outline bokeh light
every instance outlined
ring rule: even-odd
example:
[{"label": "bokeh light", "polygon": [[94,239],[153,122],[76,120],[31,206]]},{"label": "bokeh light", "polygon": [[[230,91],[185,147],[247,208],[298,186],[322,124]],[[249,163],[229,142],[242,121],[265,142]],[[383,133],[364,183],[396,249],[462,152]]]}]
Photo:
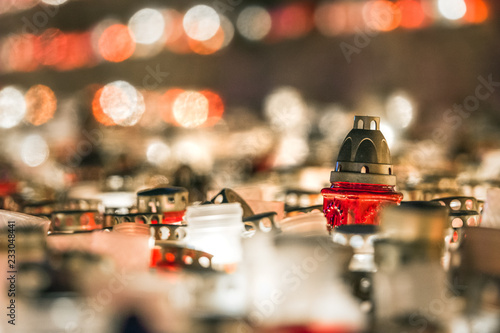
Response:
[{"label": "bokeh light", "polygon": [[249,6],[242,10],[238,17],[236,22],[236,26],[240,34],[244,37],[250,40],[255,41],[261,40],[266,37],[269,33],[271,29],[272,23],[271,17],[269,13],[265,8],[258,6]]},{"label": "bokeh light", "polygon": [[133,38],[134,38],[135,42],[143,44],[152,44],[158,41],[163,35],[165,28],[165,23],[163,15],[157,10],[149,8],[144,8],[135,13],[130,19],[128,25]]},{"label": "bokeh light", "polygon": [[398,4],[401,14],[401,24],[400,22],[401,27],[409,29],[413,29],[422,27],[425,23],[426,19],[426,15],[420,1],[414,0],[400,0]]},{"label": "bokeh light", "polygon": [[24,98],[23,93],[16,88],[11,86],[9,86],[0,90],[0,128],[11,128],[19,124],[24,117],[26,113],[26,103]]},{"label": "bokeh light", "polygon": [[264,101],[264,109],[266,117],[268,118],[273,128],[283,131],[293,131],[297,129],[297,127],[301,125],[306,115],[306,105],[302,98],[301,94],[294,88],[290,87],[282,87],[273,91]]},{"label": "bokeh light", "polygon": [[93,99],[92,104],[92,110],[94,117],[97,121],[103,125],[108,126],[116,125],[112,118],[107,115],[102,109],[100,100],[104,87],[100,87],[96,92]]},{"label": "bokeh light", "polygon": [[24,72],[28,72],[36,70],[38,68],[39,64],[35,56],[35,48],[37,40],[37,37],[31,34],[23,34],[21,35],[13,35],[9,37],[4,41],[1,55],[5,64],[10,70]]},{"label": "bokeh light", "polygon": [[224,43],[225,39],[224,33],[222,28],[220,28],[213,37],[207,40],[201,41],[189,38],[188,41],[189,46],[193,52],[203,55],[213,54],[214,53],[221,49]]},{"label": "bokeh light", "polygon": [[315,23],[317,28],[323,35],[328,36],[335,36],[342,33],[345,29],[347,24],[347,8],[345,3],[334,3],[328,2],[319,5],[316,9],[314,15]]},{"label": "bokeh light", "polygon": [[170,149],[168,145],[163,142],[159,141],[155,141],[149,144],[146,152],[147,160],[151,163],[155,165],[160,166],[164,165],[168,163],[170,158]]},{"label": "bokeh light", "polygon": [[168,9],[163,12],[165,19],[165,33],[166,39],[165,44],[167,48],[171,51],[176,53],[183,54],[190,53],[191,51],[188,41],[189,38],[186,34],[183,27],[183,15],[177,11],[172,9]]},{"label": "bokeh light", "polygon": [[220,15],[221,25],[221,29],[223,33],[224,39],[223,43],[221,47],[222,48],[223,48],[229,45],[234,37],[235,29],[232,23],[226,16]]},{"label": "bokeh light", "polygon": [[303,137],[292,135],[286,135],[281,139],[275,159],[274,166],[279,167],[290,167],[298,165],[304,163],[309,153],[309,147],[307,141]]},{"label": "bokeh light", "polygon": [[41,125],[52,119],[54,115],[57,108],[57,100],[55,95],[53,91],[48,87],[44,85],[35,85],[28,90],[25,95],[26,107],[27,107],[26,118],[27,121],[36,126]]},{"label": "bokeh light", "polygon": [[43,3],[54,6],[58,6],[62,4],[63,4],[69,0],[42,0]]},{"label": "bokeh light", "polygon": [[102,33],[98,41],[98,46],[99,52],[104,59],[111,62],[121,62],[131,57],[135,49],[135,43],[127,26],[120,24],[114,24],[105,29]]},{"label": "bokeh light", "polygon": [[207,127],[214,126],[221,119],[224,112],[224,105],[223,101],[220,96],[216,93],[212,91],[208,90],[204,90],[199,93],[205,96],[208,101],[209,109],[208,113],[208,117],[206,121],[203,126]]},{"label": "bokeh light", "polygon": [[299,38],[307,34],[314,26],[312,9],[308,3],[294,3],[293,4],[282,7],[272,12],[272,21],[273,23],[271,27],[270,37],[275,40]]},{"label": "bokeh light", "polygon": [[408,127],[411,122],[413,118],[414,110],[414,104],[411,98],[404,92],[399,91],[392,94],[387,100],[386,107],[388,119],[394,126],[399,126],[400,128],[404,128]]},{"label": "bokeh light", "polygon": [[392,148],[395,142],[395,132],[391,126],[386,123],[381,123],[380,126],[380,130],[384,136],[386,140],[389,147],[390,148]]},{"label": "bokeh light", "polygon": [[396,29],[400,25],[401,21],[401,11],[399,7],[395,4],[387,0],[378,0],[376,1],[370,1],[366,3],[363,9],[363,17],[365,21],[366,26],[373,30],[386,31],[390,31]]},{"label": "bokeh light", "polygon": [[438,7],[439,11],[443,17],[449,20],[457,20],[462,18],[466,14],[467,8],[466,4],[464,0],[438,0]]},{"label": "bokeh light", "polygon": [[51,28],[46,30],[38,37],[36,45],[35,54],[37,61],[42,64],[46,66],[56,66],[63,61],[67,57],[70,52],[68,48],[68,40],[66,35],[58,29]]},{"label": "bokeh light", "polygon": [[35,167],[40,165],[44,163],[47,159],[49,155],[49,148],[44,138],[37,134],[33,134],[26,137],[22,142],[20,151],[22,160],[25,164],[31,167]]},{"label": "bokeh light", "polygon": [[209,100],[202,94],[195,91],[185,91],[178,95],[173,105],[173,115],[177,123],[186,128],[193,128],[202,125],[208,119],[209,105]]},{"label": "bokeh light", "polygon": [[482,0],[466,0],[467,11],[463,19],[467,22],[476,24],[484,22],[488,18],[489,10],[487,4]]},{"label": "bokeh light", "polygon": [[161,98],[160,109],[161,118],[168,124],[177,124],[173,114],[173,107],[174,103],[179,95],[186,91],[179,88],[173,88],[166,91]]},{"label": "bokeh light", "polygon": [[138,122],[145,111],[145,106],[144,99],[141,93],[136,90],[132,85],[124,81],[116,81],[108,84],[104,87],[100,97],[100,102],[103,112],[107,115],[117,124],[123,126],[133,126]]},{"label": "bokeh light", "polygon": [[218,14],[212,7],[205,5],[196,5],[188,10],[184,16],[183,22],[183,26],[186,33],[189,37],[196,40],[201,41],[207,40],[213,37],[217,32],[220,27],[220,19]]}]

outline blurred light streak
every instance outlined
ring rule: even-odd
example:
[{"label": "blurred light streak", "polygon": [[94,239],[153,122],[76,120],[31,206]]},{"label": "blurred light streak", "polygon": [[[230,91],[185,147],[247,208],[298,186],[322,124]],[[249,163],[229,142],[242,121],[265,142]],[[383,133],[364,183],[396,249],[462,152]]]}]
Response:
[{"label": "blurred light streak", "polygon": [[28,90],[25,95],[25,99],[27,108],[26,119],[28,121],[33,125],[38,126],[43,124],[52,119],[54,115],[57,108],[57,100],[55,95],[53,91],[48,87],[44,85],[35,85]]}]

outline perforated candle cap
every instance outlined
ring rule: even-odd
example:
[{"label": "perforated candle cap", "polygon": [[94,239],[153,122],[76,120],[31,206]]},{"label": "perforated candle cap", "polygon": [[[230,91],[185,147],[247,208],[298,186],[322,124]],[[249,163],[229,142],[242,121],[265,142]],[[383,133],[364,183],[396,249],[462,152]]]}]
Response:
[{"label": "perforated candle cap", "polygon": [[396,179],[393,173],[393,168],[389,148],[386,140],[380,129],[380,118],[371,116],[355,116],[353,129],[348,134],[344,140],[340,149],[338,156],[335,170],[331,172],[330,182],[345,182],[371,184],[396,185]]}]

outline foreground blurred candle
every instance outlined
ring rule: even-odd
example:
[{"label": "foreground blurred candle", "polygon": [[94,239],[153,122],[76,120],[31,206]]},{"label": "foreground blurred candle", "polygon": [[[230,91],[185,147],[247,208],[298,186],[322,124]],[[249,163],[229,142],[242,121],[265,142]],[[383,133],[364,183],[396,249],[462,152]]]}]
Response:
[{"label": "foreground blurred candle", "polygon": [[204,251],[213,255],[212,264],[214,267],[226,270],[242,260],[241,236],[243,229],[242,217],[243,211],[239,203],[229,203],[227,204],[214,204],[194,206],[187,207],[185,218],[188,224],[188,244],[198,250]]},{"label": "foreground blurred candle", "polygon": [[378,212],[381,207],[388,204],[398,204],[402,199],[402,194],[395,191],[396,178],[393,174],[389,149],[386,139],[380,130],[380,121],[379,117],[361,116],[354,116],[354,127],[345,138],[339,153],[335,170],[330,174],[331,187],[321,190],[324,198],[323,209],[328,222],[328,229],[341,225],[352,224],[378,224]]}]

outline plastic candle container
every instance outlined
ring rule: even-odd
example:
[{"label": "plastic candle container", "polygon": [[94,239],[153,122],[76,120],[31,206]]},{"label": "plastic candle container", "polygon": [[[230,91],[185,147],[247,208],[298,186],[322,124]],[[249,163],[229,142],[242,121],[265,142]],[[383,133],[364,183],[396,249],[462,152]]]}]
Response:
[{"label": "plastic candle container", "polygon": [[243,211],[239,203],[229,203],[225,204],[216,204],[193,206],[187,207],[185,218],[188,224],[187,231],[187,244],[198,250],[204,251],[213,255],[212,262],[212,267],[224,269],[241,261],[242,257],[241,236],[243,229],[242,217]]}]

